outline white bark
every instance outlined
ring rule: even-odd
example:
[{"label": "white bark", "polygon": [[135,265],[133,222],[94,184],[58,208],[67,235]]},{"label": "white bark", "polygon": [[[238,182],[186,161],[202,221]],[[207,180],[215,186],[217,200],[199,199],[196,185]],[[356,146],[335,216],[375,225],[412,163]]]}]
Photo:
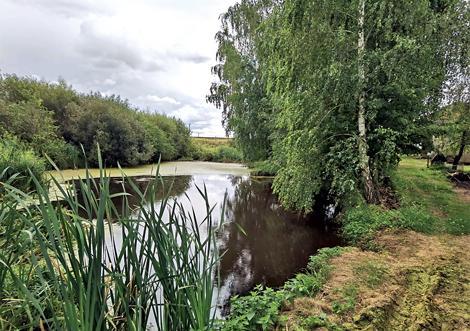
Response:
[{"label": "white bark", "polygon": [[377,201],[376,191],[372,179],[370,171],[367,140],[366,123],[366,114],[365,103],[366,99],[365,86],[366,79],[364,59],[365,47],[364,29],[365,11],[365,0],[359,0],[358,23],[358,82],[359,86],[358,109],[359,155],[360,166],[361,168],[364,185],[364,191],[367,202],[372,203],[376,203]]}]

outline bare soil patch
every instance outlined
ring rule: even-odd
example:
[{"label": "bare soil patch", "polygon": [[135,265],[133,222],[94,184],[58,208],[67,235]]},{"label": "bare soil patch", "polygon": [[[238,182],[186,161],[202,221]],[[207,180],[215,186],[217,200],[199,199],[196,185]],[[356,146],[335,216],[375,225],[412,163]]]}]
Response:
[{"label": "bare soil patch", "polygon": [[452,236],[448,235],[430,236],[410,231],[387,230],[381,233],[375,241],[382,249],[378,252],[362,251],[355,247],[331,261],[333,268],[329,279],[319,294],[312,298],[298,298],[283,313],[286,322],[283,330],[311,330],[320,329],[305,322],[315,316],[323,316],[330,324],[349,330],[470,330],[470,236]]},{"label": "bare soil patch", "polygon": [[469,174],[458,172],[449,175],[450,180],[454,183],[454,191],[457,195],[460,200],[464,203],[470,204],[470,174]]},{"label": "bare soil patch", "polygon": [[470,186],[469,188],[465,187],[457,186],[454,189],[454,191],[457,195],[458,197],[463,203],[470,204]]}]

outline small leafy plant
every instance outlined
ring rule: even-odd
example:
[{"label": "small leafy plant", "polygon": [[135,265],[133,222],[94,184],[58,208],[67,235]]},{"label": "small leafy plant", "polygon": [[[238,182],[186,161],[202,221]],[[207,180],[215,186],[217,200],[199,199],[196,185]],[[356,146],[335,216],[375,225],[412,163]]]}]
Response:
[{"label": "small leafy plant", "polygon": [[357,286],[354,284],[349,284],[338,290],[341,297],[340,299],[333,302],[332,305],[332,309],[334,313],[341,315],[345,313],[353,310],[356,305],[358,290]]}]

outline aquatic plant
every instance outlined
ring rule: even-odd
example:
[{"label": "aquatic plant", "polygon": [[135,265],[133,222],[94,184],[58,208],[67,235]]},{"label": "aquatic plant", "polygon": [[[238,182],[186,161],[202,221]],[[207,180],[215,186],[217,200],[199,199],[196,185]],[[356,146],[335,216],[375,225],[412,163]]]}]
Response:
[{"label": "aquatic plant", "polygon": [[[145,330],[150,326],[157,330],[212,330],[216,312],[212,309],[214,280],[218,257],[215,247],[215,228],[212,218],[213,207],[209,204],[205,187],[197,189],[205,202],[206,214],[204,219],[196,219],[194,210],[184,209],[179,201],[166,196],[160,201],[156,201],[156,192],[162,189],[163,181],[156,175],[144,191],[123,174],[123,180],[140,199],[141,203],[136,206],[129,204],[130,195],[123,184],[122,193],[112,194],[109,189],[110,180],[99,157],[100,177],[95,179],[88,174],[75,186],[63,187],[53,178],[52,183],[64,198],[59,205],[51,200],[48,189],[30,172],[31,179],[35,183],[37,194],[35,203],[25,205],[24,201],[31,201],[30,196],[6,183],[4,185],[13,208],[3,209],[0,218],[2,228],[9,223],[23,224],[22,231],[27,231],[33,248],[22,255],[22,263],[28,266],[28,278],[34,278],[34,282],[26,279],[8,256],[12,254],[4,244],[0,249],[0,279],[13,288],[17,298],[7,298],[2,290],[0,307],[7,308],[5,302],[13,303],[9,312],[2,311],[0,326],[4,328],[27,328],[81,330]],[[12,232],[2,231],[2,242],[12,241]],[[122,205],[115,205],[112,198],[121,197]],[[16,321],[10,321],[5,317],[11,317]]]}]

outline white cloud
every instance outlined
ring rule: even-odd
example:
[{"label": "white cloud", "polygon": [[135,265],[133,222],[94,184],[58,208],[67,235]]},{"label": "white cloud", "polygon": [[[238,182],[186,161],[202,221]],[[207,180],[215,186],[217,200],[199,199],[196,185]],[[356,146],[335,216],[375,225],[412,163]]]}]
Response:
[{"label": "white cloud", "polygon": [[110,86],[116,85],[116,81],[110,78],[106,78],[103,82],[103,85]]},{"label": "white cloud", "polygon": [[236,0],[99,0],[1,0],[0,12],[5,13],[0,21],[0,70],[5,73],[16,73],[20,75],[34,75],[52,81],[62,77],[82,92],[97,91],[108,94],[119,94],[137,106],[152,111],[157,111],[175,116],[190,124],[194,133],[204,135],[225,135],[221,123],[221,113],[211,105],[206,104],[205,97],[213,78],[210,73],[210,67],[214,62],[216,48],[214,36],[219,27],[218,16]]},{"label": "white cloud", "polygon": [[189,105],[185,105],[177,109],[168,113],[169,115],[177,117],[181,119],[189,125],[194,135],[209,136],[224,136],[225,132],[220,124],[220,113],[216,110],[212,110],[212,111],[202,107],[193,106]]},{"label": "white cloud", "polygon": [[164,96],[166,97],[161,97],[154,95],[147,95],[146,98],[149,101],[159,103],[166,103],[176,105],[180,105],[181,103],[174,99],[170,97]]},{"label": "white cloud", "polygon": [[19,4],[24,6],[28,6],[35,7],[41,10],[50,12],[70,18],[77,17],[85,16],[92,13],[97,13],[104,14],[109,11],[113,7],[104,6],[104,2],[100,3],[99,1],[89,0],[82,0],[80,1],[74,0],[14,0]]}]

